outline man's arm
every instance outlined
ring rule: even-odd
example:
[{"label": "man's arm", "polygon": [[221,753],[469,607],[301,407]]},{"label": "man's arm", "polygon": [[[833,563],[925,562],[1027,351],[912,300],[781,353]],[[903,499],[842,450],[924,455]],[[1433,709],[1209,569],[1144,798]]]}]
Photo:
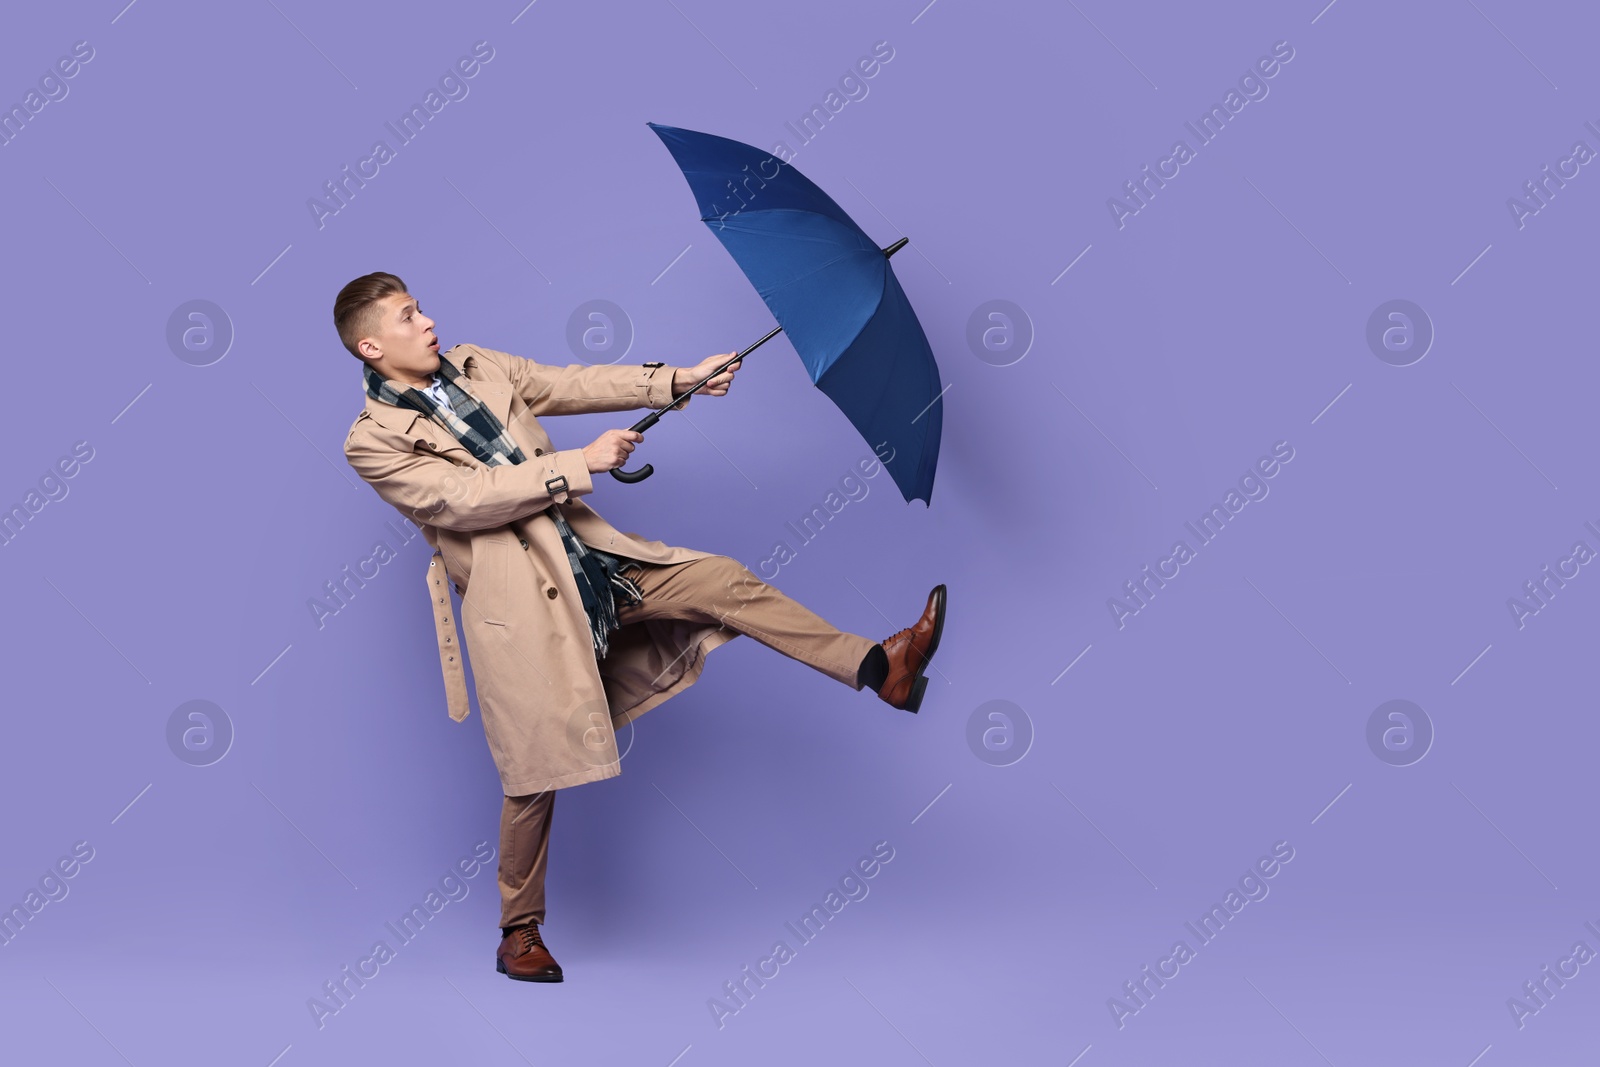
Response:
[{"label": "man's arm", "polygon": [[[376,489],[380,497],[417,522],[461,532],[497,527],[593,490],[592,480],[582,449],[556,451],[529,457],[522,463],[481,468],[460,466],[443,457],[388,447],[359,430],[350,434],[345,446],[346,458],[359,475]],[[546,487],[545,480],[565,477],[565,486]]]},{"label": "man's arm", "polygon": [[563,367],[546,365],[508,353],[471,345],[484,358],[501,365],[517,393],[529,406],[535,416],[630,410],[643,407],[661,408],[671,402],[674,367],[630,364],[592,366],[574,363]]}]

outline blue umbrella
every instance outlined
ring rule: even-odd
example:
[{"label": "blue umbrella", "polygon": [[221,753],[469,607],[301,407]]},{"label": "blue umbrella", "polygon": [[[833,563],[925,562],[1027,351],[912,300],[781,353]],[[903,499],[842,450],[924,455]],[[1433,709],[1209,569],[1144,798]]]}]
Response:
[{"label": "blue umbrella", "polygon": [[[894,451],[886,465],[906,501],[920,498],[929,505],[942,432],[941,377],[929,343],[888,261],[907,238],[881,249],[831,198],[795,168],[747,144],[714,135],[649,123],[683,171],[706,223],[746,274],[780,325],[688,389],[689,393],[779,332],[786,332],[814,384],[830,398],[875,450],[886,442]],[[623,482],[647,478],[653,469],[648,465],[635,472],[612,470]],[[642,433],[670,408],[671,404],[632,427]]]}]

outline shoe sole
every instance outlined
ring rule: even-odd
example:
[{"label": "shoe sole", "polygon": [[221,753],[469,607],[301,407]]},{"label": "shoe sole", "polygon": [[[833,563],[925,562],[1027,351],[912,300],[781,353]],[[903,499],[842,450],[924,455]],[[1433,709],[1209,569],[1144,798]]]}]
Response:
[{"label": "shoe sole", "polygon": [[946,611],[947,591],[945,585],[941,584],[935,588],[935,625],[933,635],[928,648],[917,668],[908,698],[903,710],[915,713],[919,711],[927,684],[927,680],[924,673],[939,645]]},{"label": "shoe sole", "polygon": [[525,976],[509,974],[502,959],[497,956],[496,970],[500,973],[505,974],[512,980],[553,983],[562,982],[564,976],[560,975],[550,976]]}]

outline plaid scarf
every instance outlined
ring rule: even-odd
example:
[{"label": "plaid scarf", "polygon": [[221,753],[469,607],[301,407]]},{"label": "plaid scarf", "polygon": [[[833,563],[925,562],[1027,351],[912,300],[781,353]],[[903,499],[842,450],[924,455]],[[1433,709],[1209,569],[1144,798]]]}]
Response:
[{"label": "plaid scarf", "polygon": [[[439,374],[453,411],[440,406],[425,391],[410,387],[402,389],[368,365],[364,368],[365,394],[382,402],[414,408],[442,425],[479,460],[490,466],[524,462],[525,455],[492,411],[455,383],[461,372],[441,356]],[[603,659],[609,649],[608,633],[618,628],[615,597],[620,594],[624,604],[642,603],[642,592],[635,583],[617,571],[634,561],[586,545],[576,537],[555,503],[542,512],[552,518],[561,537],[589,623],[596,656]]]}]

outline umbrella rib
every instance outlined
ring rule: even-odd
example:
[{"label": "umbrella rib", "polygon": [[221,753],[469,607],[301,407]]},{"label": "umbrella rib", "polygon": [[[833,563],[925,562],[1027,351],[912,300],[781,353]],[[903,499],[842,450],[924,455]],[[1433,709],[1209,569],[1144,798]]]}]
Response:
[{"label": "umbrella rib", "polygon": [[[871,406],[874,410],[881,404],[883,397],[889,392],[889,378],[885,377],[882,383],[882,387],[873,399]],[[836,355],[825,371],[813,383],[820,389],[823,380],[840,364]],[[887,287],[888,269],[886,265],[884,278],[881,283],[877,305],[874,310],[873,315],[882,307],[884,291]],[[841,350],[840,355],[859,340],[861,331],[859,329],[856,334]],[[867,316],[869,321],[874,316]],[[791,345],[793,340],[791,335]]]},{"label": "umbrella rib", "polygon": [[842,254],[817,266],[811,270],[787,280],[783,285],[786,287],[804,280],[832,266],[849,258],[848,254]]}]

